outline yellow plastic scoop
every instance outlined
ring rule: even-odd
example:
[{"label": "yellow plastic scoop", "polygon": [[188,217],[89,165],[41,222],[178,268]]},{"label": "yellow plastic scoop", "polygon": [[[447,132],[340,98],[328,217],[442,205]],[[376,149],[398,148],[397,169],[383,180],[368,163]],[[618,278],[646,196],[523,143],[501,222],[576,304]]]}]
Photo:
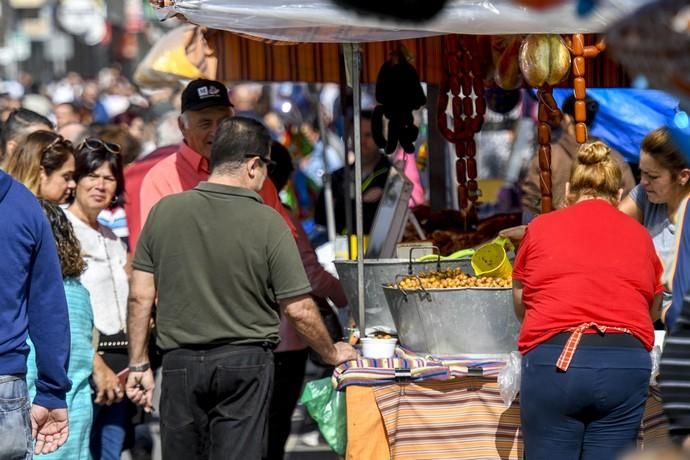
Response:
[{"label": "yellow plastic scoop", "polygon": [[484,245],[477,249],[471,259],[471,264],[475,272],[475,276],[489,276],[499,278],[510,279],[512,276],[512,266],[506,252],[506,248],[514,251],[514,247],[508,238],[502,237],[498,237],[490,243]]}]

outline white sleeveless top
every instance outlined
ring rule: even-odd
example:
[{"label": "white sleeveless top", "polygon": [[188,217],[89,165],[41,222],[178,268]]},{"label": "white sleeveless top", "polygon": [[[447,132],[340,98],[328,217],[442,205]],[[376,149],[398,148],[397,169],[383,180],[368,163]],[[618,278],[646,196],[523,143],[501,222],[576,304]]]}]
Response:
[{"label": "white sleeveless top", "polygon": [[76,236],[80,242],[87,267],[79,279],[89,292],[94,316],[94,325],[101,334],[110,335],[126,329],[128,287],[128,280],[125,268],[127,257],[125,245],[111,230],[100,224],[98,231],[80,220],[69,211],[65,210],[66,214],[73,226]]}]

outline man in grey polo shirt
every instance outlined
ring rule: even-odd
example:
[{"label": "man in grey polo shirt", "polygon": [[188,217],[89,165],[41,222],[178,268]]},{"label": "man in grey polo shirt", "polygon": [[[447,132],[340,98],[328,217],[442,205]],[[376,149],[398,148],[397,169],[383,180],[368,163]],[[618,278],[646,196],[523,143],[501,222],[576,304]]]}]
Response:
[{"label": "man in grey polo shirt", "polygon": [[224,120],[219,127],[211,151],[209,180],[188,191],[163,198],[151,211],[142,231],[132,265],[134,269],[130,289],[128,326],[130,363],[127,392],[132,401],[150,409],[154,383],[146,351],[153,300],[157,297],[157,344],[164,351],[161,402],[162,455],[167,460],[199,458],[218,459],[260,459],[265,439],[267,410],[271,392],[273,369],[272,349],[278,344],[279,313],[274,307],[275,303],[312,348],[333,366],[357,356],[351,346],[341,342],[333,344],[309,295],[311,290],[292,234],[279,214],[264,204],[258,194],[267,175],[271,139],[266,127],[253,119],[237,117]]}]

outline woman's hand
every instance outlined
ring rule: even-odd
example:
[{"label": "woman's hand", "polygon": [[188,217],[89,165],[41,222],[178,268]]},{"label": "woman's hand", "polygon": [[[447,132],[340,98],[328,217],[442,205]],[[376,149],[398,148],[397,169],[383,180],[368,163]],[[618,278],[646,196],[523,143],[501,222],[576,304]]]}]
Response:
[{"label": "woman's hand", "polygon": [[124,397],[125,393],[116,374],[111,370],[99,354],[97,352],[94,356],[94,361],[93,380],[96,387],[96,397],[94,401],[97,404],[110,406],[112,404],[121,401]]},{"label": "woman's hand", "polygon": [[513,227],[507,228],[499,232],[499,236],[501,236],[509,238],[517,247],[522,240],[524,238],[527,226],[525,225],[521,225]]}]

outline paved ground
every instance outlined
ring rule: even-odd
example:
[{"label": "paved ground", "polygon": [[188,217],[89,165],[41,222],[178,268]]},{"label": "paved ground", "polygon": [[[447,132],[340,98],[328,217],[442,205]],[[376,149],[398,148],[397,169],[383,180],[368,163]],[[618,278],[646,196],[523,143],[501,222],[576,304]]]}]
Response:
[{"label": "paved ground", "polygon": [[334,453],[319,434],[313,422],[305,421],[304,412],[304,408],[298,407],[293,415],[292,433],[286,445],[286,451],[285,460],[338,460],[338,455]]}]

